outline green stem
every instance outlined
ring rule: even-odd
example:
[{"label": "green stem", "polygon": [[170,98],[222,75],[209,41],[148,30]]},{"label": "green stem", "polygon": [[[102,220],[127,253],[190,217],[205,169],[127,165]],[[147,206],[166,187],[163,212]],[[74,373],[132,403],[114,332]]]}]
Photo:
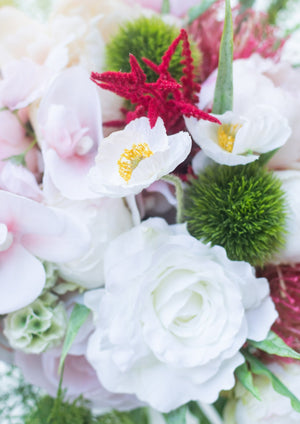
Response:
[{"label": "green stem", "polygon": [[179,177],[176,176],[172,174],[170,174],[163,177],[162,176],[162,180],[163,180],[174,185],[176,194],[177,204],[177,212],[176,219],[177,223],[182,223],[183,221],[183,207],[184,199],[183,201],[184,193],[182,183]]},{"label": "green stem", "polygon": [[37,144],[37,140],[35,137],[34,139],[31,143],[25,150],[23,153],[25,155]]}]

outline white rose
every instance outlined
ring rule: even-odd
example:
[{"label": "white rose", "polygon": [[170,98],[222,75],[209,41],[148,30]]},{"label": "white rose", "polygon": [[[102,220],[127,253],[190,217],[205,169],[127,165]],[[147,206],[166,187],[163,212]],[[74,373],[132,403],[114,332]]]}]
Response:
[{"label": "white rose", "polygon": [[105,258],[105,272],[106,290],[93,291],[85,295],[85,301],[95,314],[96,330],[89,340],[87,356],[105,387],[112,392],[132,393],[159,411],[168,412],[191,400],[197,400],[208,403],[215,402],[221,389],[230,389],[234,384],[234,369],[244,361],[239,351],[247,338],[258,340],[264,339],[277,315],[270,297],[267,279],[256,279],[249,263],[229,261],[222,246],[210,247],[190,236],[184,225],[168,226],[164,219],[152,218],[112,241]]},{"label": "white rose", "polygon": [[[254,376],[254,383],[258,389],[262,400],[260,402],[240,384],[237,384],[235,391],[235,399],[227,403],[224,416],[225,424],[298,424],[300,420],[300,415],[292,407],[289,399],[274,391],[270,381],[267,377],[261,376]],[[300,397],[300,367],[298,363],[286,364],[272,363],[269,367],[272,372],[289,388],[294,395]]]}]

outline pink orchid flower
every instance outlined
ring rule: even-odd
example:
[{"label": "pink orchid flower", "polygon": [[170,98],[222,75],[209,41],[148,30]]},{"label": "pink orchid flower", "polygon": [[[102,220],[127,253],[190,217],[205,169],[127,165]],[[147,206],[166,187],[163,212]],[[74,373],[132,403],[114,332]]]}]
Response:
[{"label": "pink orchid flower", "polygon": [[[99,143],[102,138],[101,113],[100,102],[96,86],[90,81],[88,73],[80,67],[73,67],[64,71],[56,78],[43,98],[38,113],[37,122],[45,165],[45,174],[52,182],[62,195],[70,199],[79,200],[95,197],[95,193],[90,191],[86,177],[94,162]],[[48,181],[45,179],[44,184]]]},{"label": "pink orchid flower", "polygon": [[3,78],[0,82],[0,107],[6,107],[11,110],[17,110],[27,106],[41,96],[42,92],[50,77],[50,71],[43,66],[37,64],[27,58],[22,59],[10,62],[2,68],[2,74]]},{"label": "pink orchid flower", "polygon": [[85,228],[71,217],[58,210],[52,209],[34,201],[5,191],[0,190],[0,284],[1,288],[0,307],[0,314],[5,314],[21,308],[29,304],[39,296],[45,284],[45,271],[43,265],[37,257],[48,261],[59,262],[66,262],[77,258],[86,251],[89,246],[89,237]]}]

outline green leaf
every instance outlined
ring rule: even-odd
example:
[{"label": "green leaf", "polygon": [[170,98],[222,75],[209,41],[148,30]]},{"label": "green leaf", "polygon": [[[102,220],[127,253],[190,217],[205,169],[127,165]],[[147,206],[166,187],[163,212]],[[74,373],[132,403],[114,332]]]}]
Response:
[{"label": "green leaf", "polygon": [[190,24],[196,19],[202,15],[206,10],[214,4],[217,0],[202,0],[200,3],[200,4],[194,6],[188,10],[188,23]]},{"label": "green leaf", "polygon": [[18,165],[26,166],[25,154],[24,153],[20,153],[22,154],[10,156],[1,160],[5,161],[11,161],[13,164]]},{"label": "green leaf", "polygon": [[184,405],[168,413],[163,414],[164,417],[167,424],[186,424],[186,413],[187,407],[188,406]]},{"label": "green leaf", "polygon": [[274,25],[276,23],[278,15],[280,11],[286,9],[290,0],[272,0],[269,7],[267,12],[268,16],[269,23]]},{"label": "green leaf", "polygon": [[199,421],[199,423],[204,424],[211,424],[211,422],[206,416],[196,401],[190,401],[188,405],[190,411]]},{"label": "green leaf", "polygon": [[275,154],[279,149],[280,148],[277,148],[273,150],[266,153],[261,154],[258,160],[259,164],[262,166],[266,165],[269,161]]},{"label": "green leaf", "polygon": [[262,341],[258,342],[250,340],[248,340],[249,345],[268,353],[283,357],[286,357],[300,360],[300,354],[288,346],[278,335],[271,331],[270,331],[266,339]]},{"label": "green leaf", "polygon": [[239,13],[242,13],[249,8],[252,8],[253,4],[254,6],[255,0],[239,0],[240,5],[240,9]]},{"label": "green leaf", "polygon": [[80,328],[86,320],[91,310],[85,306],[81,304],[75,304],[70,317],[66,334],[65,340],[63,345],[62,352],[59,365],[59,373],[61,373],[63,368],[64,362],[70,348]]},{"label": "green leaf", "polygon": [[221,40],[219,55],[219,61],[218,72],[214,96],[213,113],[218,114],[222,114],[229,110],[232,110],[233,104],[233,71],[232,67],[233,57],[233,27],[230,0],[226,0],[225,9],[225,14],[224,27]]},{"label": "green leaf", "polygon": [[170,1],[168,0],[163,0],[162,4],[161,13],[162,14],[169,14],[170,12]]},{"label": "green leaf", "polygon": [[271,381],[271,383],[275,391],[284,396],[289,398],[292,406],[294,410],[300,413],[300,401],[274,374],[258,359],[246,351],[242,351],[251,368],[251,370],[254,374],[267,376]]},{"label": "green leaf", "polygon": [[148,416],[147,409],[145,408],[140,408],[127,412],[128,417],[129,417],[133,424],[148,424]]},{"label": "green leaf", "polygon": [[254,386],[252,373],[249,371],[246,361],[245,363],[239,366],[235,371],[235,373],[236,377],[243,386],[256,398],[261,401],[261,400],[258,389]]}]

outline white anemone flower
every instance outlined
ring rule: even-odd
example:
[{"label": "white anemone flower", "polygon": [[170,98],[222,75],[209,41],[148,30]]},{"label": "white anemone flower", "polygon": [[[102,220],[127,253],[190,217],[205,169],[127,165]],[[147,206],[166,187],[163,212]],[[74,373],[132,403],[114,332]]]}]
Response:
[{"label": "white anemone flower", "polygon": [[252,162],[258,159],[260,154],[269,152],[281,147],[287,140],[291,134],[291,130],[286,119],[281,115],[272,107],[260,105],[250,110],[244,116],[240,116],[230,111],[228,111],[221,115],[215,115],[220,121],[222,125],[202,120],[199,121],[195,118],[184,118],[188,129],[195,141],[209,158],[213,159],[215,162],[229,166],[242,165]]},{"label": "white anemone flower", "polygon": [[89,174],[90,186],[96,193],[110,197],[121,197],[133,194],[137,194],[155,182],[175,169],[179,164],[185,160],[191,149],[191,138],[187,132],[180,132],[174,135],[167,136],[165,128],[162,120],[158,118],[156,125],[151,129],[148,118],[142,117],[129,123],[123,130],[112,133],[101,142],[96,159],[96,165],[90,170]]}]

